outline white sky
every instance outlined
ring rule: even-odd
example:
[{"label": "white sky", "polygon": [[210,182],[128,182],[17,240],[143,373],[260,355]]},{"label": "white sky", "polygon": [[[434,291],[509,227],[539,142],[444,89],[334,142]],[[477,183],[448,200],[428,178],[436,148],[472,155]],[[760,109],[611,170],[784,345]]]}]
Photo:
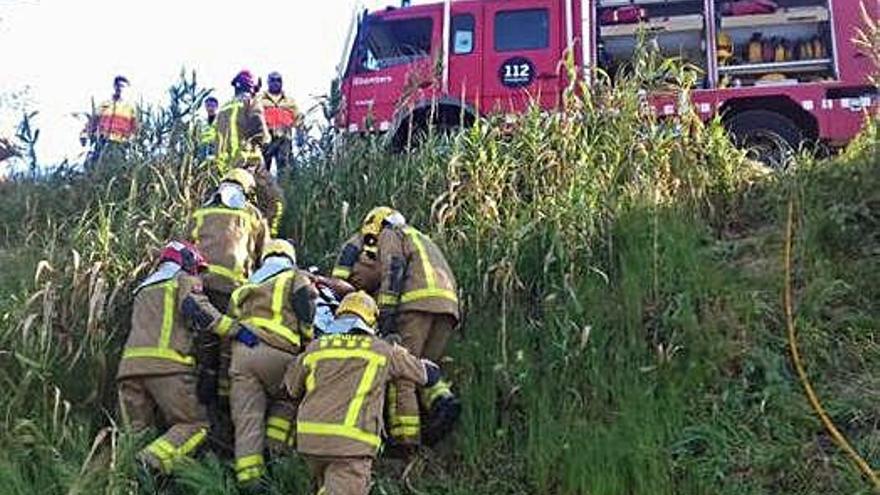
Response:
[{"label": "white sky", "polygon": [[[277,1],[249,0],[234,2],[179,0],[0,0],[0,97],[27,87],[32,109],[40,111],[36,124],[42,131],[37,149],[42,163],[56,163],[66,156],[74,159],[81,150],[77,139],[82,123],[70,114],[88,110],[93,95],[98,103],[111,95],[113,76],[123,73],[132,83],[126,94],[129,101],[166,102],[166,90],[176,79],[182,67],[196,71],[201,85],[214,88],[221,103],[231,95],[230,79],[240,68],[247,68],[265,80],[267,72],[278,69],[284,77],[285,90],[304,111],[314,104],[313,97],[328,92],[356,0]],[[0,135],[12,134],[19,115],[10,115],[10,105],[0,98]],[[371,8],[400,3],[395,0],[362,2]]]}]

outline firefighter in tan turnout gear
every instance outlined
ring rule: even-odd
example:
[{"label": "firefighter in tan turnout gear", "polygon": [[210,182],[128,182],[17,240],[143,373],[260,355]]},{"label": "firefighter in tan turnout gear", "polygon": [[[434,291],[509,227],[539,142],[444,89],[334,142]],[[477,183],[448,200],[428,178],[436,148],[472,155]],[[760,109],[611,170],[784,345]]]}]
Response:
[{"label": "firefighter in tan turnout gear", "polygon": [[419,384],[434,383],[439,379],[439,369],[433,363],[421,361],[400,346],[388,343],[375,337],[378,309],[374,300],[362,290],[348,294],[342,301],[327,334],[309,345],[287,372],[284,382],[291,397],[300,402],[297,415],[296,444],[318,486],[318,493],[328,495],[366,495],[369,490],[372,464],[381,442],[380,433],[383,429],[382,415],[386,385],[390,380],[407,381]]},{"label": "firefighter in tan turnout gear", "polygon": [[169,473],[179,459],[192,454],[205,440],[208,429],[208,420],[204,406],[197,401],[193,330],[201,332],[212,331],[222,334],[232,329],[233,321],[214,308],[204,294],[198,274],[205,266],[204,259],[194,246],[179,242],[171,242],[161,252],[158,268],[135,289],[131,327],[117,375],[119,400],[124,421],[135,431],[160,426],[159,415],[167,429],[164,434],[148,445],[139,455],[141,461],[164,473]]},{"label": "firefighter in tan turnout gear", "polygon": [[[388,207],[376,207],[365,216],[359,236],[349,240],[339,257],[333,274],[337,276],[348,275],[347,279],[357,288],[377,291],[381,313],[379,324],[380,335],[399,334],[402,345],[415,355],[437,362],[442,358],[449,338],[459,321],[459,309],[455,279],[441,251],[430,238],[407,224],[402,214]],[[391,436],[403,448],[418,445],[420,438],[432,446],[449,431],[459,416],[461,405],[444,379],[433,386],[418,391],[412,382],[390,385],[388,410]],[[422,425],[419,403],[428,423]]]},{"label": "firefighter in tan turnout gear", "polygon": [[[388,207],[377,207],[366,215],[361,230],[366,256],[379,261],[380,271],[379,303],[380,309],[380,331],[383,335],[398,334],[404,346],[413,354],[437,362],[443,357],[448,339],[460,320],[456,280],[443,254],[433,241],[421,232],[407,224],[402,214]],[[404,381],[389,388],[390,435],[401,445],[413,445],[418,443],[420,433],[427,444],[432,445],[448,432],[460,413],[460,404],[445,380],[440,380],[435,384],[417,392],[414,383]],[[428,425],[421,425],[419,402],[428,419]]]},{"label": "firefighter in tan turnout gear", "polygon": [[[207,270],[203,277],[206,293],[215,307],[224,312],[228,312],[231,295],[234,290],[246,282],[261,254],[268,235],[268,228],[262,214],[250,201],[254,191],[255,183],[253,176],[244,169],[238,168],[229,171],[205,204],[193,213],[190,230],[192,240],[207,259]],[[227,373],[231,351],[228,341],[223,342],[215,335],[201,335],[199,346],[199,399],[209,407],[214,429],[213,439],[218,443],[217,448],[228,453],[232,446],[232,428],[228,413],[228,399],[229,387]]]},{"label": "firefighter in tan turnout gear", "polygon": [[193,213],[190,232],[193,241],[207,259],[208,267],[204,277],[206,288],[213,301],[223,310],[227,310],[230,296],[234,290],[245,282],[256,264],[269,234],[264,216],[252,201],[256,186],[254,176],[245,169],[237,168],[231,170],[221,179],[221,183],[204,204]]},{"label": "firefighter in tan turnout gear", "polygon": [[262,148],[270,143],[270,134],[266,121],[263,107],[255,96],[258,89],[250,72],[244,69],[238,73],[232,81],[234,89],[234,98],[220,109],[216,118],[216,158],[218,166],[223,173],[234,168],[245,168],[253,174],[256,180],[256,202],[268,220],[272,235],[277,235],[283,210],[283,193],[269,173],[263,162]]},{"label": "firefighter in tan turnout gear", "polygon": [[232,361],[230,369],[232,418],[235,426],[235,471],[239,484],[255,487],[266,470],[266,461],[263,455],[266,438],[270,452],[281,453],[293,443],[291,434],[295,417],[295,406],[284,390],[283,380],[286,369],[300,351],[311,339],[317,292],[306,273],[297,269],[295,251],[292,244],[285,240],[273,239],[264,249],[261,267],[251,275],[247,283],[232,293],[231,314],[236,317],[243,327],[232,346]]}]

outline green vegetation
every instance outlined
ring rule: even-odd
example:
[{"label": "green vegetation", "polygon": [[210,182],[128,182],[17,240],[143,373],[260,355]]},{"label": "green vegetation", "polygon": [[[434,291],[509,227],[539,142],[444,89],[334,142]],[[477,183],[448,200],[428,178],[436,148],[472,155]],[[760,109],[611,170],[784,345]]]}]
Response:
[{"label": "green vegetation", "polygon": [[[531,112],[511,125],[491,119],[452,137],[430,135],[420,148],[392,156],[377,138],[346,141],[282,179],[289,202],[283,230],[299,243],[301,260],[328,270],[337,249],[372,205],[392,203],[445,248],[464,293],[466,320],[445,364],[465,402],[464,418],[453,439],[429,457],[411,486],[420,493],[453,494],[838,494],[870,493],[870,487],[829,440],[811,410],[788,360],[781,300],[783,228],[788,197],[797,198],[796,297],[800,344],[812,380],[835,422],[873,465],[880,466],[880,433],[876,430],[880,359],[876,333],[880,323],[880,126],[875,119],[845,154],[826,162],[803,158],[793,174],[765,175],[731,147],[717,121],[705,126],[691,114],[662,123],[643,111],[635,94],[645,80],[672,79],[687,87],[687,73],[648,61],[625,80],[567,96],[566,112],[552,115]],[[185,131],[162,152],[141,152],[103,178],[69,173],[0,184],[2,291],[0,330],[0,373],[5,391],[0,397],[0,484],[4,493],[154,493],[152,481],[139,487],[131,456],[144,442],[117,429],[113,385],[115,362],[128,327],[130,291],[163,241],[178,233],[213,178],[188,160]],[[229,469],[213,458],[185,469],[168,494],[236,493]],[[300,463],[294,458],[274,467],[271,483],[274,493],[305,493],[308,483]],[[407,488],[383,466],[373,493],[402,494]]]}]

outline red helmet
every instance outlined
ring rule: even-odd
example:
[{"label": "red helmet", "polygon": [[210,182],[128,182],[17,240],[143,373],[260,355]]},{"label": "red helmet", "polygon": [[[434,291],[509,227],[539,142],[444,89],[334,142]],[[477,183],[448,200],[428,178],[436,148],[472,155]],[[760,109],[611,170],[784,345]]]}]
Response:
[{"label": "red helmet", "polygon": [[253,76],[249,70],[243,69],[235,76],[231,83],[231,85],[237,89],[252,91],[254,87],[254,80]]},{"label": "red helmet", "polygon": [[184,241],[170,241],[163,249],[160,254],[160,263],[169,261],[178,264],[188,273],[195,275],[207,268],[207,262],[194,244]]}]

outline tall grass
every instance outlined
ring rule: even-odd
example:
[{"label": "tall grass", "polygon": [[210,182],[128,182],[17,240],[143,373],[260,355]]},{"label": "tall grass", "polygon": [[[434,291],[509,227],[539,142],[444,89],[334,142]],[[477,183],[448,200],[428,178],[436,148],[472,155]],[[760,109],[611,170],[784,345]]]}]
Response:
[{"label": "tall grass", "polygon": [[[485,493],[657,493],[703,493],[699,485],[678,485],[669,447],[686,418],[688,385],[705,373],[699,326],[701,301],[720,288],[709,259],[701,249],[707,232],[696,221],[710,191],[732,189],[737,173],[706,171],[707,166],[744,164],[737,153],[720,139],[710,153],[727,153],[730,162],[702,151],[639,112],[601,118],[608,108],[583,108],[557,116],[527,115],[510,140],[495,123],[481,123],[454,141],[447,156],[434,156],[427,150],[394,159],[371,151],[372,143],[358,143],[352,155],[307,171],[296,181],[291,198],[295,235],[310,258],[327,260],[367,207],[390,202],[408,214],[414,224],[431,231],[447,251],[467,297],[464,339],[456,344],[453,372],[468,406],[458,441],[461,454],[453,459],[472,469],[471,490],[481,472],[517,472],[505,488],[487,487]],[[644,151],[645,142],[663,152]],[[695,140],[712,139],[704,134],[700,128]]]},{"label": "tall grass", "polygon": [[[787,364],[780,314],[780,203],[794,190],[802,206],[798,300],[804,352],[822,397],[861,450],[876,462],[880,456],[874,396],[877,362],[873,334],[880,319],[876,283],[878,161],[876,121],[844,155],[832,162],[808,163],[789,177],[760,176],[729,142],[717,120],[704,125],[690,111],[661,122],[647,110],[637,96],[645,84],[670,80],[686,95],[692,76],[677,66],[647,58],[611,85],[605,77],[592,87],[569,87],[564,111],[549,115],[534,109],[510,123],[491,117],[456,135],[431,135],[424,146],[390,155],[379,138],[342,138],[332,153],[315,156],[282,181],[289,202],[283,232],[297,240],[302,260],[329,269],[340,243],[356,230],[363,213],[377,204],[392,204],[443,247],[463,288],[465,320],[445,365],[466,405],[454,439],[431,456],[414,488],[429,494],[651,494],[866,493],[867,488],[828,441],[810,411]],[[172,487],[138,482],[130,456],[145,440],[128,436],[117,427],[112,380],[122,338],[127,331],[131,284],[146,272],[156,247],[179,231],[214,177],[190,161],[185,131],[160,150],[136,148],[133,159],[102,178],[61,171],[55,176],[0,185],[0,261],[6,277],[0,288],[0,368],[6,393],[0,396],[0,486],[12,493],[235,493],[229,469],[213,458],[190,466]],[[308,486],[302,464],[291,458],[274,467],[272,493],[300,493]],[[374,493],[404,493],[407,487],[381,468]]]}]

